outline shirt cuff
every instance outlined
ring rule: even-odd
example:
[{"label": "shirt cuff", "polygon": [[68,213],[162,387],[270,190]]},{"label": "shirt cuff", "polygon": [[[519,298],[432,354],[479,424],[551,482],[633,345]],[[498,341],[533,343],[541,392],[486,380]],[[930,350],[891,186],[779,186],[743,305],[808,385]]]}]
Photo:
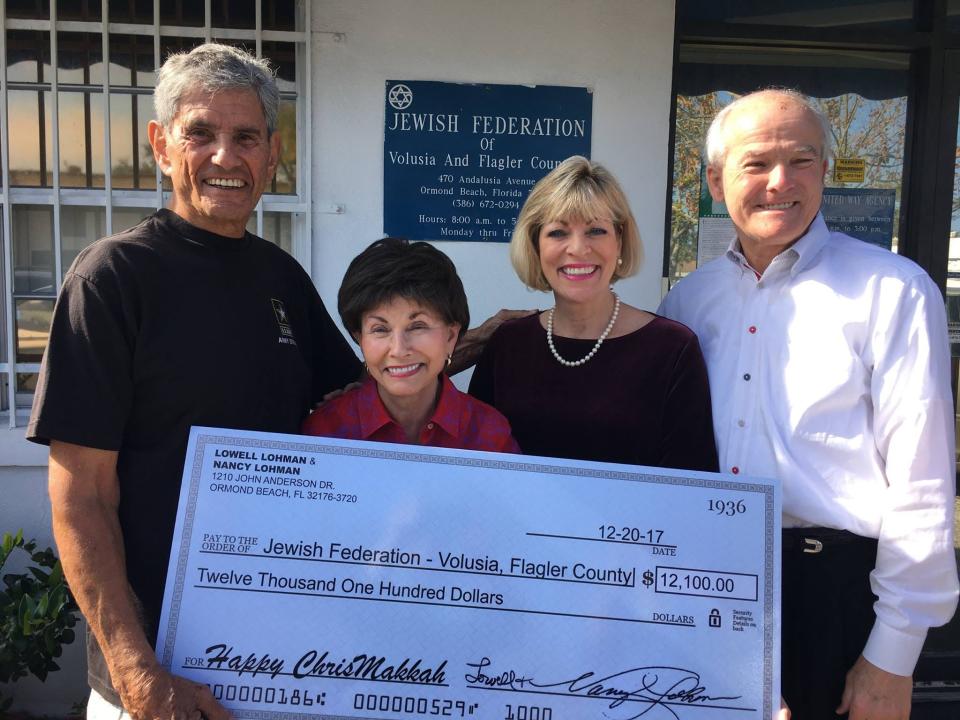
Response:
[{"label": "shirt cuff", "polygon": [[925,640],[927,632],[925,628],[918,634],[911,632],[905,632],[891,627],[877,620],[875,623],[862,653],[865,659],[882,670],[901,676],[912,676]]}]

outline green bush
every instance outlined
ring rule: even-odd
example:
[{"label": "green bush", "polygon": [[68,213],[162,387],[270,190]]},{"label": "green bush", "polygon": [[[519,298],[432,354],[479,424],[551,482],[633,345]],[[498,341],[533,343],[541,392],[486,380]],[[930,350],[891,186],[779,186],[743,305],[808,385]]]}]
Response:
[{"label": "green bush", "polygon": [[[24,541],[22,529],[14,537],[5,532],[0,550],[0,571],[12,553],[18,550],[27,553],[34,564],[20,574],[9,573],[2,576],[0,591],[0,683],[11,683],[31,673],[43,682],[49,673],[60,669],[54,659],[60,657],[63,645],[73,642],[75,635],[73,628],[77,621],[77,606],[68,589],[60,562],[50,548],[38,551],[34,540]],[[4,698],[0,693],[0,714],[10,707],[13,698]]]}]

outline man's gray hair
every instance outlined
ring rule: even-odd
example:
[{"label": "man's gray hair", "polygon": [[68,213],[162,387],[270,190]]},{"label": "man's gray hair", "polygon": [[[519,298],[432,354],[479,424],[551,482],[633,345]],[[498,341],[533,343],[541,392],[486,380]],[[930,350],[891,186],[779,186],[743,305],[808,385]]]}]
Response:
[{"label": "man's gray hair", "polygon": [[190,92],[197,90],[212,94],[219,91],[245,89],[254,92],[260,101],[269,134],[275,131],[278,117],[279,93],[271,67],[266,59],[259,59],[244,50],[231,46],[215,43],[207,43],[198,46],[188,52],[171,54],[158,71],[158,79],[154,94],[155,115],[158,122],[165,127],[169,127],[177,113],[183,97]]},{"label": "man's gray hair", "polygon": [[782,98],[804,109],[815,118],[819,126],[823,140],[821,148],[821,158],[826,160],[830,157],[832,145],[832,130],[829,120],[819,108],[805,95],[792,89],[782,88],[768,88],[743,95],[726,106],[716,115],[707,132],[705,144],[705,155],[709,166],[718,167],[724,163],[727,150],[725,142],[724,126],[730,114],[740,106],[762,95]]}]

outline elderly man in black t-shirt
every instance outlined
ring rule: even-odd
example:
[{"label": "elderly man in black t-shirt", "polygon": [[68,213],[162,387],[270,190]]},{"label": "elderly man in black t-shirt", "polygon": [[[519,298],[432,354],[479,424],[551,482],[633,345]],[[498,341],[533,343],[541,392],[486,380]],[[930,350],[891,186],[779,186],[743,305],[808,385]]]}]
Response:
[{"label": "elderly man in black t-shirt", "polygon": [[[93,634],[88,639],[88,677],[92,689],[87,718],[118,718],[123,710],[134,718],[227,718],[206,687],[166,673],[157,663],[154,649],[189,429],[193,425],[295,433],[313,403],[358,378],[362,366],[329,317],[309,277],[292,257],[244,229],[278,162],[279,138],[275,131],[280,96],[268,64],[234,47],[209,43],[168,58],[160,70],[154,98],[156,117],[147,127],[156,162],[174,186],[170,205],[128,231],[100,240],[81,252],[65,277],[54,315],[27,438],[50,445],[49,482],[55,536],[68,580]],[[502,311],[460,340],[453,366],[466,367],[500,321],[526,313]]]},{"label": "elderly man in black t-shirt", "polygon": [[27,436],[50,445],[49,483],[55,535],[68,580],[92,632],[88,648],[91,696],[89,717],[119,717],[121,705],[133,718],[228,718],[206,687],[169,674],[159,666],[153,650],[189,428],[192,424],[295,433],[313,401],[359,377],[359,362],[331,321],[309,277],[289,255],[244,228],[278,162],[279,136],[275,131],[279,96],[269,65],[233,47],[209,44],[169,58],[160,70],[155,95],[156,119],[147,128],[155,159],[174,187],[170,205],[130,230],[96,242],[80,254],[64,279]]}]

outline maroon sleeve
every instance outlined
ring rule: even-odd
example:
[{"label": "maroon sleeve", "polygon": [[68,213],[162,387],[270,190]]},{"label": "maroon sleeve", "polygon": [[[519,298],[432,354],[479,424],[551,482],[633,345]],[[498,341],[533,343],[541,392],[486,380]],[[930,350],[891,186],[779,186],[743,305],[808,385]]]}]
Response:
[{"label": "maroon sleeve", "polygon": [[475,366],[469,385],[468,391],[471,396],[495,408],[495,361],[498,344],[498,334],[502,331],[498,328],[491,337],[484,348]]},{"label": "maroon sleeve", "polygon": [[666,398],[661,445],[661,466],[716,472],[719,468],[713,425],[712,409],[706,365],[696,336],[691,333],[689,340],[681,350],[672,374]]}]

